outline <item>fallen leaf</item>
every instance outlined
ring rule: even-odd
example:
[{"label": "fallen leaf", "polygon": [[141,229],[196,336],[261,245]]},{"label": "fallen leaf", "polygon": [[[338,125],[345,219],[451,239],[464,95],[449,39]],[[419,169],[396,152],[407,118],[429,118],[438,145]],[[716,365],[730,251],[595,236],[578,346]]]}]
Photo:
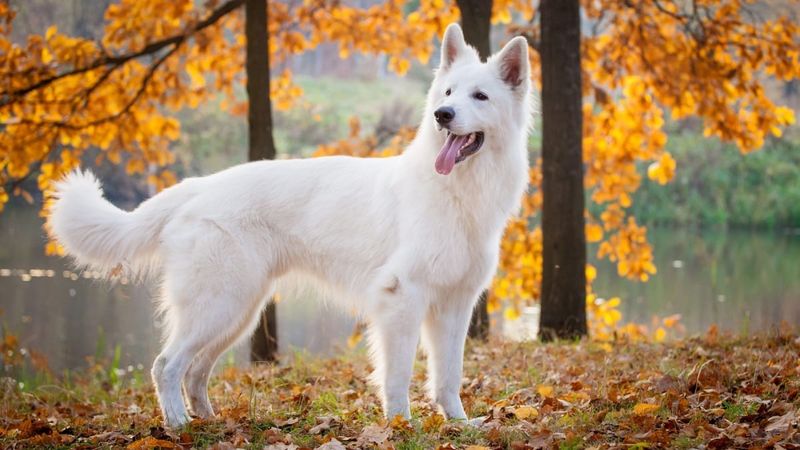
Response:
[{"label": "fallen leaf", "polygon": [[336,418],[329,416],[323,416],[318,418],[319,423],[315,426],[308,430],[310,434],[319,434],[330,429],[333,422]]},{"label": "fallen leaf", "polygon": [[236,446],[230,443],[226,442],[218,442],[209,447],[208,446],[208,450],[236,450]]},{"label": "fallen leaf", "polygon": [[683,391],[683,384],[681,380],[671,375],[663,375],[655,384],[655,390],[660,393],[664,393],[671,390],[677,393]]},{"label": "fallen leaf", "polygon": [[639,403],[634,406],[633,411],[634,415],[647,415],[651,414],[660,409],[660,405],[656,404],[646,403]]},{"label": "fallen leaf", "polygon": [[317,447],[316,446],[316,450],[346,450],[346,448],[341,442],[334,438],[330,441],[323,444]]},{"label": "fallen leaf", "polygon": [[707,443],[707,448],[712,449],[716,449],[731,448],[733,441],[729,436],[723,434],[711,440]]},{"label": "fallen leaf", "polygon": [[401,415],[397,415],[390,421],[389,426],[394,430],[400,432],[413,432],[413,428],[409,422]]},{"label": "fallen leaf", "polygon": [[176,449],[181,447],[170,441],[165,440],[156,438],[152,436],[148,436],[138,440],[131,443],[127,446],[127,449],[132,450],[139,450],[162,449]]},{"label": "fallen leaf", "polygon": [[435,432],[440,430],[445,421],[444,417],[439,414],[432,414],[424,419],[422,426],[423,431],[427,433]]},{"label": "fallen leaf", "polygon": [[536,392],[543,397],[553,397],[554,389],[552,386],[548,385],[540,385],[536,387]]},{"label": "fallen leaf", "polygon": [[387,441],[391,435],[391,429],[375,425],[371,425],[364,428],[357,440],[358,446],[362,448],[366,447],[370,444],[377,444],[379,445]]},{"label": "fallen leaf", "polygon": [[791,425],[795,418],[795,412],[791,410],[785,414],[781,416],[770,417],[768,420],[769,424],[764,429],[765,432],[770,433],[782,433],[787,431]]},{"label": "fallen leaf", "polygon": [[179,435],[179,441],[181,444],[185,444],[189,445],[193,443],[193,439],[190,433],[184,432]]},{"label": "fallen leaf", "polygon": [[520,406],[514,410],[514,414],[518,420],[522,420],[534,417],[538,417],[539,413],[537,409],[531,406]]},{"label": "fallen leaf", "polygon": [[119,445],[127,443],[132,440],[132,436],[123,434],[119,432],[115,431],[107,431],[109,432],[100,433],[89,437],[89,441],[95,444],[105,443],[110,444]]},{"label": "fallen leaf", "polygon": [[42,434],[50,434],[52,430],[49,424],[41,420],[35,419],[28,419],[23,422],[17,427],[20,432],[20,438],[27,438],[35,435]]},{"label": "fallen leaf", "polygon": [[287,419],[277,419],[273,420],[274,425],[278,427],[284,427],[293,425],[298,423],[300,419],[298,418],[300,417],[291,417]]}]

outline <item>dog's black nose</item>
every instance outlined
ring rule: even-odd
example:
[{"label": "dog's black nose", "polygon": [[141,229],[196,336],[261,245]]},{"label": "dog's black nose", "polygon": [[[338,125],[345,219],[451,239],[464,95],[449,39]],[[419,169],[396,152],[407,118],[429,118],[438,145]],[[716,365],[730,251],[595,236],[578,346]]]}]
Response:
[{"label": "dog's black nose", "polygon": [[437,122],[441,125],[447,124],[451,122],[455,116],[455,112],[453,108],[449,107],[439,107],[434,113],[435,118]]}]

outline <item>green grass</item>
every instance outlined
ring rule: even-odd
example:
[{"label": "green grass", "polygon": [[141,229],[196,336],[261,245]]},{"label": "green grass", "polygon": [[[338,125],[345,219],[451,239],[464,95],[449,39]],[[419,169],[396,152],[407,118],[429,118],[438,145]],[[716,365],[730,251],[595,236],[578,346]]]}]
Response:
[{"label": "green grass", "polygon": [[732,422],[738,422],[741,417],[754,413],[758,409],[756,404],[749,403],[751,404],[732,402],[727,401],[722,403],[722,407],[725,411],[724,418]]}]

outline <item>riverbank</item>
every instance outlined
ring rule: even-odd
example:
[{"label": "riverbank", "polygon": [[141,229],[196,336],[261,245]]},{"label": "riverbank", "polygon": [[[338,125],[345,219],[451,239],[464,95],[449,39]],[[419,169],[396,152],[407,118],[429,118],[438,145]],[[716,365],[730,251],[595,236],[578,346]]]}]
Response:
[{"label": "riverbank", "polygon": [[800,140],[796,135],[792,138],[768,140],[764,148],[744,156],[733,145],[702,137],[698,131],[675,131],[669,133],[667,148],[676,160],[675,179],[663,186],[649,179],[643,179],[642,185],[634,195],[631,212],[640,223],[679,226],[701,226],[715,228],[766,228],[797,230],[800,225]]},{"label": "riverbank", "polygon": [[665,344],[620,344],[607,351],[591,342],[549,344],[496,342],[468,347],[462,396],[470,417],[487,416],[477,429],[437,417],[422,393],[424,363],[416,365],[412,393],[412,421],[382,419],[377,398],[365,382],[370,367],[363,352],[334,359],[317,359],[296,354],[288,364],[241,369],[226,367],[212,380],[211,399],[219,414],[215,420],[196,420],[182,430],[163,430],[152,387],[142,371],[109,373],[104,365],[32,388],[20,387],[19,380],[4,379],[0,408],[0,447],[30,448],[45,446],[70,447],[201,448],[224,442],[216,448],[394,448],[398,449],[511,448],[721,448],[782,445],[787,449],[800,444],[797,421],[800,414],[800,337],[787,331],[772,336],[741,339],[721,336],[714,327],[703,337]]}]

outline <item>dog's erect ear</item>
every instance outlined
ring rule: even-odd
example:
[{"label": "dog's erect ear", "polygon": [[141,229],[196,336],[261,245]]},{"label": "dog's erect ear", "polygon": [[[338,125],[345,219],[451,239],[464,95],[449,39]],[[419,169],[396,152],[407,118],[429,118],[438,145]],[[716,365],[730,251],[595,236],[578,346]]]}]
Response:
[{"label": "dog's erect ear", "polygon": [[457,23],[452,23],[447,28],[442,39],[441,55],[440,70],[446,70],[452,65],[454,61],[460,57],[464,56],[468,49],[464,39],[463,33],[461,28]]},{"label": "dog's erect ear", "polygon": [[530,65],[528,57],[528,46],[525,37],[518,36],[509,41],[500,52],[493,57],[494,62],[498,69],[501,79],[514,89],[519,86],[530,77]]}]

